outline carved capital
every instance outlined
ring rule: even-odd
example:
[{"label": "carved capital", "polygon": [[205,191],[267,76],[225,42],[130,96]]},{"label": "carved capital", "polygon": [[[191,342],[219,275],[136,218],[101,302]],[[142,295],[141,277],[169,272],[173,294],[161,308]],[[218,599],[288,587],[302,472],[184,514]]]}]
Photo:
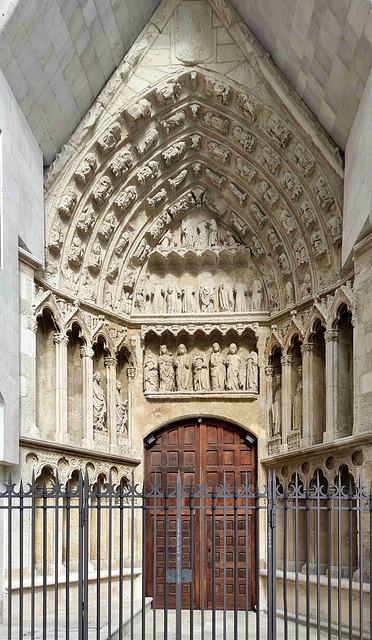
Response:
[{"label": "carved capital", "polygon": [[67,346],[67,345],[69,341],[69,337],[66,335],[61,333],[57,333],[53,335],[53,340],[54,344],[63,344]]},{"label": "carved capital", "polygon": [[129,383],[133,382],[135,378],[136,372],[136,368],[134,367],[128,367],[126,371],[128,380]]},{"label": "carved capital", "polygon": [[324,337],[326,343],[331,342],[338,342],[339,338],[339,330],[335,330],[334,329],[326,331],[325,330]]},{"label": "carved capital", "polygon": [[271,379],[274,375],[274,367],[271,365],[267,365],[265,368],[265,373],[267,377],[271,377]]},{"label": "carved capital", "polygon": [[117,358],[109,356],[104,358],[104,363],[105,367],[109,368],[118,366],[117,365]]},{"label": "carved capital", "polygon": [[85,345],[80,348],[80,354],[81,358],[87,357],[88,358],[93,358],[94,354],[94,350],[90,347]]},{"label": "carved capital", "polygon": [[308,354],[313,352],[315,347],[314,343],[304,343],[301,347],[301,351],[302,355]]},{"label": "carved capital", "polygon": [[292,366],[294,362],[294,357],[291,355],[287,354],[283,356],[282,355],[281,362],[282,366]]}]

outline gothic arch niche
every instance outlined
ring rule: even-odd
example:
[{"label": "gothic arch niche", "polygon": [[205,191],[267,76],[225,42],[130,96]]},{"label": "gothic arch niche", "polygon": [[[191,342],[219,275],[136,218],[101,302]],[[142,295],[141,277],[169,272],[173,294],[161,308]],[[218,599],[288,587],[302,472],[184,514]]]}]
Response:
[{"label": "gothic arch niche", "polygon": [[313,397],[317,399],[314,405],[314,432],[313,432],[315,444],[323,441],[323,435],[326,429],[326,374],[325,351],[325,330],[319,319],[314,323],[312,341],[314,344],[314,358],[312,388]]},{"label": "gothic arch niche", "polygon": [[67,368],[68,372],[67,383],[67,398],[68,416],[67,414],[69,441],[72,443],[79,444],[84,436],[83,429],[84,420],[83,419],[83,369],[81,355],[81,348],[84,344],[81,334],[81,328],[77,323],[73,323],[72,327],[67,333],[68,338],[67,353]]},{"label": "gothic arch niche", "polygon": [[36,346],[36,423],[42,438],[48,440],[53,440],[55,433],[55,423],[56,415],[55,411],[56,403],[56,361],[55,336],[59,336],[59,331],[54,319],[52,312],[46,307],[37,319]]},{"label": "gothic arch niche", "polygon": [[353,420],[353,396],[354,388],[353,363],[353,329],[351,312],[347,309],[346,305],[341,305],[338,311],[338,322],[335,323],[339,332],[337,351],[337,380],[338,400],[337,404],[338,422],[338,427],[341,436],[347,436],[352,434]]}]

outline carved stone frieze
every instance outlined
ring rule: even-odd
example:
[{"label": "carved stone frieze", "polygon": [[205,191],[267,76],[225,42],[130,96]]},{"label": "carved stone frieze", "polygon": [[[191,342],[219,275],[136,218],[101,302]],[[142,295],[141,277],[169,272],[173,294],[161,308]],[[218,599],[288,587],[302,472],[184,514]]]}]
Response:
[{"label": "carved stone frieze", "polygon": [[177,337],[180,333],[185,332],[190,336],[194,336],[199,331],[203,332],[207,337],[215,331],[217,331],[222,336],[226,336],[229,331],[234,330],[241,337],[247,329],[251,331],[256,335],[258,331],[259,325],[258,323],[225,323],[214,324],[207,323],[201,324],[157,325],[152,324],[146,325],[141,325],[141,338],[145,339],[147,335],[153,333],[160,337],[169,332],[174,336]]}]

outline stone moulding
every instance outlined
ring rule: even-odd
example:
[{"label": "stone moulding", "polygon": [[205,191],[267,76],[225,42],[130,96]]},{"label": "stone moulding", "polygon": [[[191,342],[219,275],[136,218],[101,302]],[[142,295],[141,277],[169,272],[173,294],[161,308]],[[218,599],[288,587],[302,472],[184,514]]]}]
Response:
[{"label": "stone moulding", "polygon": [[149,400],[160,400],[163,402],[178,400],[220,400],[224,401],[237,400],[255,400],[259,398],[259,393],[255,393],[250,391],[235,392],[227,391],[215,392],[217,391],[191,391],[187,392],[183,391],[176,391],[167,393],[161,392],[151,392],[153,393],[144,392],[144,397]]},{"label": "stone moulding", "polygon": [[164,333],[169,332],[176,337],[182,332],[185,332],[192,337],[196,332],[200,331],[206,335],[210,335],[214,330],[225,336],[230,331],[235,331],[240,337],[247,330],[253,332],[254,336],[258,334],[259,322],[254,323],[235,323],[227,324],[223,323],[205,324],[191,324],[187,325],[183,324],[175,325],[141,325],[141,338],[144,339],[149,334],[154,333],[159,337],[163,335]]}]

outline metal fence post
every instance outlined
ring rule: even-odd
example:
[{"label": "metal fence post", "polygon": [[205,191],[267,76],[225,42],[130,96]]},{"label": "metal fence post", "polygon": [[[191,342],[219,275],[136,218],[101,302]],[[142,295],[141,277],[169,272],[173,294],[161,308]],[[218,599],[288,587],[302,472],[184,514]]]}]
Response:
[{"label": "metal fence post", "polygon": [[181,612],[182,598],[182,488],[180,471],[179,470],[177,475],[176,496],[176,578],[176,640],[181,640],[181,632],[182,616]]}]

